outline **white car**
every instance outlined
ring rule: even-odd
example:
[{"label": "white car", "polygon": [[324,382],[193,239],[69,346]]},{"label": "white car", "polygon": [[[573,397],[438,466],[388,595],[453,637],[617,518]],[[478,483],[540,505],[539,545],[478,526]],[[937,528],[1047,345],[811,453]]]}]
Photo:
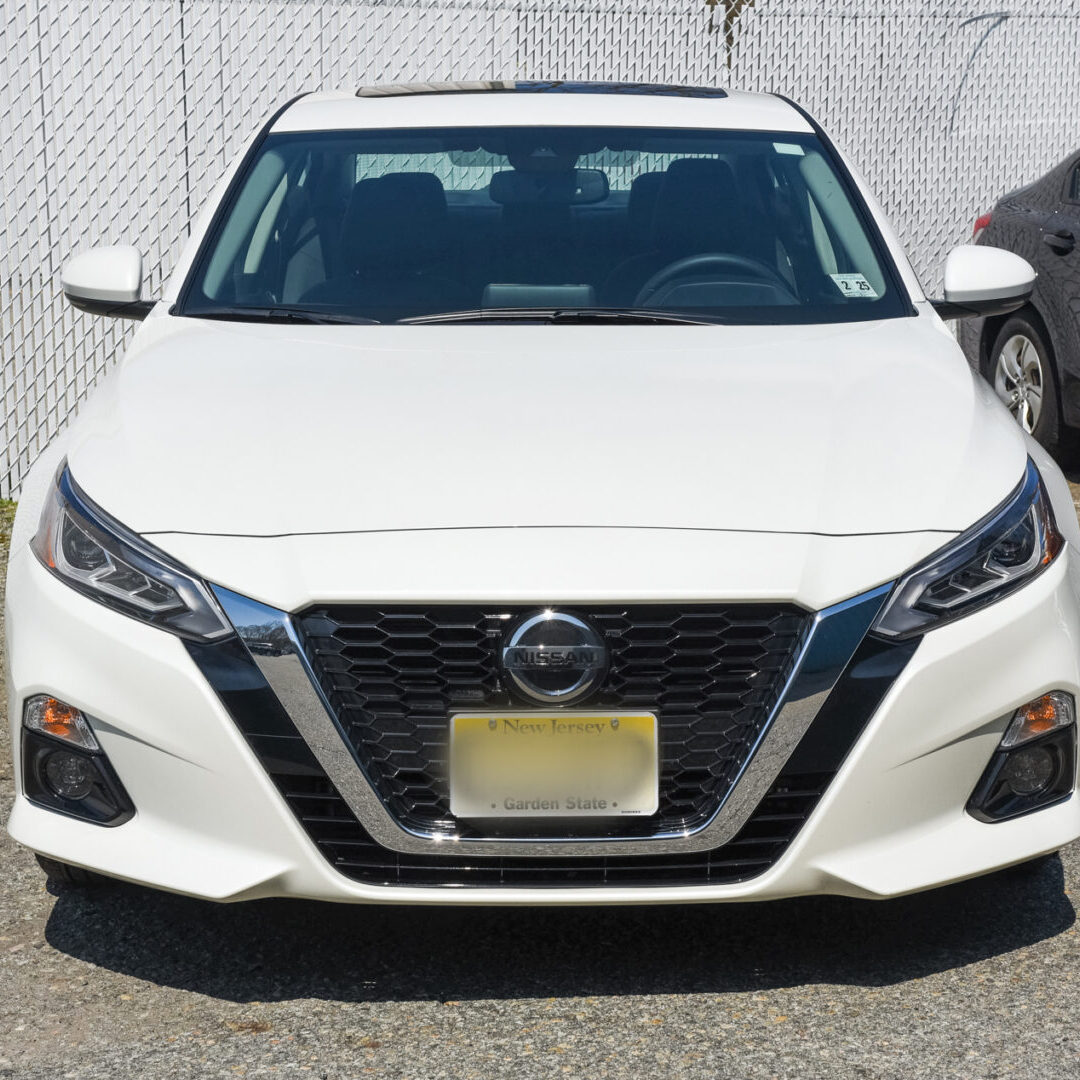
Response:
[{"label": "white car", "polygon": [[56,877],[87,882],[113,877],[219,901],[284,895],[354,902],[541,904],[743,900],[820,893],[891,897],[1031,860],[1077,838],[1075,697],[1080,690],[1077,518],[1061,472],[971,371],[941,318],[1013,310],[1032,292],[1033,270],[1014,254],[962,247],[948,257],[943,297],[928,301],[875,200],[814,120],[784,98],[669,86],[511,82],[382,87],[299,97],[270,116],[212,198],[160,298],[143,300],[139,254],[123,246],[81,253],[63,271],[66,296],[85,310],[144,319],[125,355],[24,483],[7,580],[8,683],[17,793],[8,829]]}]

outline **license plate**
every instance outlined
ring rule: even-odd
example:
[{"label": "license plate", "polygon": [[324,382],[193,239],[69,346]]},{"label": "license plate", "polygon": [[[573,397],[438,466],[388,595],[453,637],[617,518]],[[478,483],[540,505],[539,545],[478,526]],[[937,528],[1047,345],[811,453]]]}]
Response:
[{"label": "license plate", "polygon": [[450,719],[450,803],[452,815],[463,818],[576,817],[650,815],[658,810],[658,771],[657,722],[654,713],[540,712],[533,713],[455,714]]}]

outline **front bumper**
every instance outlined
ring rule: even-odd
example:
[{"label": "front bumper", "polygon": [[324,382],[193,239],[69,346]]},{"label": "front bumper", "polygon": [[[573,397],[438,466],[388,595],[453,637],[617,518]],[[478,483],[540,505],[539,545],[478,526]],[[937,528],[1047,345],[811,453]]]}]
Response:
[{"label": "front bumper", "polygon": [[51,693],[91,714],[99,741],[119,774],[138,812],[127,824],[109,829],[65,818],[30,804],[19,789],[8,827],[14,839],[53,858],[160,888],[221,901],[285,895],[343,901],[389,903],[652,903],[764,899],[815,893],[887,898],[991,871],[1060,847],[1080,835],[1080,800],[1075,799],[1017,820],[988,826],[963,810],[1015,707],[1047,690],[1062,689],[1080,696],[1080,611],[1076,596],[1077,557],[1071,546],[1041,578],[999,604],[927,635],[892,686],[807,823],[779,860],[766,873],[735,884],[701,886],[490,888],[406,887],[359,884],[337,872],[301,828],[180,640],[88,601],[47,574],[25,548],[13,558],[8,575],[9,713],[15,734],[26,696]]}]

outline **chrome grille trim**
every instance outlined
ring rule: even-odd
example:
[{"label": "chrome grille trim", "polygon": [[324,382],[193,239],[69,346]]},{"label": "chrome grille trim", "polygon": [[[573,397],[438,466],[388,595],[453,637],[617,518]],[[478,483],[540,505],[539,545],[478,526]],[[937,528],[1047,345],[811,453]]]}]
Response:
[{"label": "chrome grille trim", "polygon": [[[813,617],[807,610],[788,603],[594,603],[538,610],[534,605],[509,603],[396,604],[316,604],[292,616],[293,627],[350,749],[390,814],[405,828],[425,835],[446,834],[463,838],[520,839],[566,836],[616,840],[692,831],[711,820],[759,736],[792,671]],[[552,831],[552,822],[459,820],[451,814],[449,798],[449,727],[454,712],[532,712],[541,707],[499,659],[515,636],[533,626],[547,626],[549,613],[596,635],[604,654],[603,672],[588,689],[587,712],[653,712],[658,718],[659,784],[657,813],[646,817],[596,818]]]},{"label": "chrome grille trim", "polygon": [[559,840],[523,838],[505,839],[467,838],[410,831],[393,818],[359,766],[312,671],[289,614],[217,586],[212,588],[254,661],[322,767],[361,824],[380,845],[395,852],[419,854],[456,850],[477,856],[611,856],[711,850],[731,841],[761,802],[843,672],[891,590],[892,582],[814,614],[792,673],[742,769],[714,816],[695,830],[621,839],[564,838]]}]

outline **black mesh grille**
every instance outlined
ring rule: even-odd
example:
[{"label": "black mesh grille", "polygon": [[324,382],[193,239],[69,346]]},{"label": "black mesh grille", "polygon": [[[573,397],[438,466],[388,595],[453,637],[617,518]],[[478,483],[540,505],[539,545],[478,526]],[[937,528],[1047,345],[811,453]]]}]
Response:
[{"label": "black mesh grille", "polygon": [[[590,833],[626,837],[699,826],[711,817],[734,782],[786,680],[809,622],[806,613],[789,605],[612,605],[574,610],[602,632],[612,654],[605,685],[579,708],[655,710],[659,718],[661,768],[659,812],[650,818],[615,819]],[[506,631],[527,609],[490,606],[379,607],[343,605],[308,610],[295,621],[312,666],[367,776],[398,822],[424,832],[476,836],[468,824],[450,818],[447,772],[448,715],[455,710],[522,709],[501,681],[497,655]],[[616,872],[620,860],[604,860],[604,874]],[[568,861],[582,873],[582,859]]]},{"label": "black mesh grille", "polygon": [[726,845],[706,852],[608,857],[483,857],[399,854],[378,845],[363,828],[325,776],[273,774],[275,782],[311,837],[331,864],[344,875],[369,885],[504,887],[555,887],[717,885],[750,879],[767,870],[783,853],[812,812],[832,774],[805,774],[780,778],[739,833]]}]

